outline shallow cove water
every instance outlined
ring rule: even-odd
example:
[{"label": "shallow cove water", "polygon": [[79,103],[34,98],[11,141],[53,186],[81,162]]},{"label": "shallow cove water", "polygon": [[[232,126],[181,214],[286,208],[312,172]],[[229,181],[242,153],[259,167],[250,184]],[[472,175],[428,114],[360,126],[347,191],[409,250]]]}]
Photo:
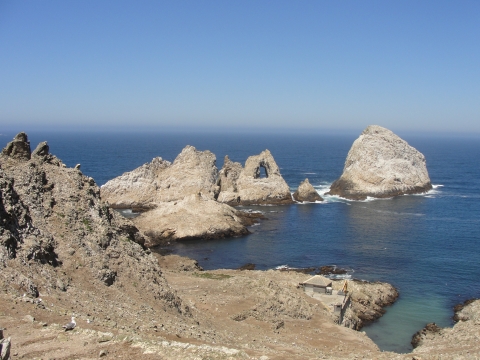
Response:
[{"label": "shallow cove water", "polygon": [[[351,269],[355,278],[390,282],[399,289],[400,297],[381,319],[364,329],[382,350],[405,352],[411,351],[410,337],[428,322],[435,322],[441,326],[451,326],[452,306],[468,298],[480,296],[480,253],[477,248],[480,237],[480,170],[477,162],[480,157],[480,142],[476,139],[433,138],[405,136],[401,136],[425,155],[430,176],[435,189],[426,195],[403,196],[392,199],[357,202],[326,196],[326,203],[251,207],[264,213],[268,219],[251,228],[252,234],[245,237],[211,241],[191,241],[174,244],[173,252],[197,259],[204,269],[236,268],[249,262],[255,263],[258,269],[268,269],[285,264],[294,267],[305,267],[332,264]],[[221,169],[224,155],[229,155],[230,159],[244,163],[247,157],[268,148],[272,153],[293,192],[306,176],[322,195],[341,173],[347,152],[358,134],[336,135],[188,134],[184,133],[144,134],[82,134],[28,133],[33,149],[39,141],[47,140],[51,151],[71,167],[80,162],[83,174],[93,177],[100,186],[110,179],[150,161],[156,155],[172,161],[186,144],[192,145],[201,150],[210,150],[217,155],[217,166]],[[0,138],[2,147],[14,137],[13,133]]]}]

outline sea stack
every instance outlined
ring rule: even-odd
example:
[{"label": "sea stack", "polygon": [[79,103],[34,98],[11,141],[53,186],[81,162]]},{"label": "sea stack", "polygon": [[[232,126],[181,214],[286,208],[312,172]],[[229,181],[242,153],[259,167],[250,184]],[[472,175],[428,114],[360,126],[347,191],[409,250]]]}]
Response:
[{"label": "sea stack", "polygon": [[347,156],[343,172],[340,178],[333,183],[328,194],[335,195],[354,200],[363,200],[368,197],[383,198],[407,194],[423,193],[429,191],[432,187],[426,166],[425,156],[418,151],[388,129],[375,125],[370,125],[362,133],[359,138],[355,140]]},{"label": "sea stack", "polygon": [[[289,187],[281,175],[280,170],[273,157],[268,149],[255,156],[250,156],[246,161],[244,169],[240,163],[233,162],[226,156],[223,168],[219,171],[219,180],[217,185],[220,187],[220,192],[216,200],[233,206],[240,205],[277,205],[292,204],[293,202]],[[266,175],[261,177],[262,167]]]},{"label": "sea stack", "polygon": [[303,182],[301,182],[298,188],[293,195],[293,197],[296,201],[301,202],[308,202],[323,201],[323,199],[317,192],[310,183],[307,177]]}]

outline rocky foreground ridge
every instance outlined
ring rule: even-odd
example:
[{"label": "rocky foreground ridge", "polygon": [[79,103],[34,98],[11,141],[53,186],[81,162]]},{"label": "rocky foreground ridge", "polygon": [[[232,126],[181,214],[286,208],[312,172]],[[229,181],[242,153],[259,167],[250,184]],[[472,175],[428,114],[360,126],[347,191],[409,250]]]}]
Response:
[{"label": "rocky foreground ridge", "polygon": [[426,166],[426,161],[423,155],[388,129],[376,125],[372,125],[367,127],[353,144],[347,156],[343,172],[340,178],[333,183],[328,194],[335,195],[354,200],[363,200],[369,197],[384,198],[407,194],[423,193],[432,189],[432,187]]}]

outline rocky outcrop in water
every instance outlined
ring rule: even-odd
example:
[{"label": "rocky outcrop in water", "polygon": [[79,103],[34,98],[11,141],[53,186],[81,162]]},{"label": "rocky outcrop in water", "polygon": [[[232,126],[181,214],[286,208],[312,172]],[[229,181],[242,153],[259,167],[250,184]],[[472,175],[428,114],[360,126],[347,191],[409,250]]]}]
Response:
[{"label": "rocky outcrop in water", "polygon": [[[197,151],[193,146],[187,146],[172,164],[156,157],[152,162],[107,182],[101,189],[101,198],[116,208],[130,208],[134,210],[149,210],[133,220],[140,230],[149,236],[150,240],[146,242],[147,246],[153,246],[167,241],[196,238],[201,239],[221,238],[244,235],[249,233],[246,227],[256,222],[255,216],[235,210],[228,205],[263,204],[278,204],[293,203],[288,186],[281,176],[279,169],[270,152],[266,150],[259,155],[248,158],[244,169],[240,163],[233,162],[226,156],[222,170],[218,172],[215,163],[215,155],[208,151]],[[260,177],[260,167],[265,168],[266,178]]]},{"label": "rocky outcrop in water", "polygon": [[[153,161],[108,182],[101,188],[102,199],[109,202],[114,208],[131,208],[135,210],[150,210],[143,213],[132,221],[148,236],[146,246],[153,246],[170,241],[195,238],[204,239],[221,238],[244,235],[249,233],[246,227],[250,223],[242,213],[225,204],[214,201],[218,194],[219,188],[216,183],[218,173],[215,155],[208,151],[199,151],[191,146],[186,146],[172,164],[159,158],[152,159]],[[227,179],[226,171],[220,175]],[[234,171],[227,175],[231,177]],[[228,181],[223,181],[225,187]]]},{"label": "rocky outcrop in water", "polygon": [[224,164],[222,168],[219,172],[219,176],[217,182],[219,186],[219,195],[217,200],[223,203],[226,203],[236,205],[238,204],[237,198],[238,196],[238,191],[237,182],[243,170],[242,165],[238,162],[232,162],[229,158],[227,154],[224,159]]},{"label": "rocky outcrop in water", "polygon": [[205,239],[224,238],[245,235],[249,233],[248,229],[243,225],[242,213],[229,206],[201,196],[201,194],[188,196],[179,201],[158,204],[156,208],[142,214],[133,220],[136,225],[148,236],[147,247],[163,244],[170,241],[193,239]]},{"label": "rocky outcrop in water", "polygon": [[200,193],[205,197],[213,199],[218,192],[216,185],[217,172],[215,155],[209,151],[198,151],[192,146],[186,146],[172,164],[159,157],[155,158],[149,163],[109,181],[101,187],[101,195],[103,200],[108,201],[111,206],[117,208],[125,208],[148,209],[156,207],[160,203],[181,200],[187,196]]},{"label": "rocky outcrop in water", "polygon": [[[395,302],[399,295],[398,291],[390,284],[381,282],[371,282],[356,280],[348,280],[348,291],[351,296],[351,305],[346,311],[342,321],[342,325],[359,331],[363,326],[380,318],[386,312],[384,307],[391,305]],[[334,289],[341,289],[344,282],[338,280],[333,282]]]},{"label": "rocky outcrop in water", "polygon": [[406,194],[423,193],[433,188],[432,187],[426,166],[425,156],[389,130],[379,126],[372,125],[367,127],[353,144],[347,156],[343,172],[340,178],[333,183],[328,194],[355,200],[363,200],[369,197],[383,198]]},{"label": "rocky outcrop in water", "polygon": [[303,182],[301,182],[298,188],[293,195],[293,197],[296,201],[301,202],[308,202],[323,201],[323,199],[317,192],[310,183],[307,177]]},{"label": "rocky outcrop in water", "polygon": [[[217,201],[232,205],[275,204],[280,205],[293,203],[289,187],[281,175],[280,170],[269,150],[266,150],[255,156],[250,156],[247,160],[243,169],[239,163],[233,163],[226,157],[224,166],[220,172],[219,184],[220,190]],[[261,177],[261,167],[265,172],[265,177]]]},{"label": "rocky outcrop in water", "polygon": [[421,330],[414,334],[412,338],[411,345],[415,348],[423,344],[424,341],[435,337],[436,335],[441,333],[442,330],[443,329],[434,323],[429,323]]},{"label": "rocky outcrop in water", "polygon": [[159,179],[162,175],[165,169],[172,164],[168,161],[164,160],[160,157],[156,157],[149,163],[147,163],[132,171],[127,172],[120,176],[109,181],[101,187],[101,195],[103,200],[108,202],[114,208],[131,208],[137,210],[147,209],[155,207],[157,192],[160,181]]}]

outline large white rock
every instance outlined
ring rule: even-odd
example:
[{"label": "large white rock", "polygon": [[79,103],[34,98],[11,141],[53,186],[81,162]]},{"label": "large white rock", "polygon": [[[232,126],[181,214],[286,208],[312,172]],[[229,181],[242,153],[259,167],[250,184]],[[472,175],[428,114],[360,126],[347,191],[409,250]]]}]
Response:
[{"label": "large white rock", "polygon": [[426,165],[425,157],[418,151],[388,129],[376,125],[372,125],[367,127],[353,144],[347,156],[343,172],[340,178],[333,183],[328,194],[356,200],[362,200],[368,197],[385,198],[405,194],[424,193],[432,188]]}]

